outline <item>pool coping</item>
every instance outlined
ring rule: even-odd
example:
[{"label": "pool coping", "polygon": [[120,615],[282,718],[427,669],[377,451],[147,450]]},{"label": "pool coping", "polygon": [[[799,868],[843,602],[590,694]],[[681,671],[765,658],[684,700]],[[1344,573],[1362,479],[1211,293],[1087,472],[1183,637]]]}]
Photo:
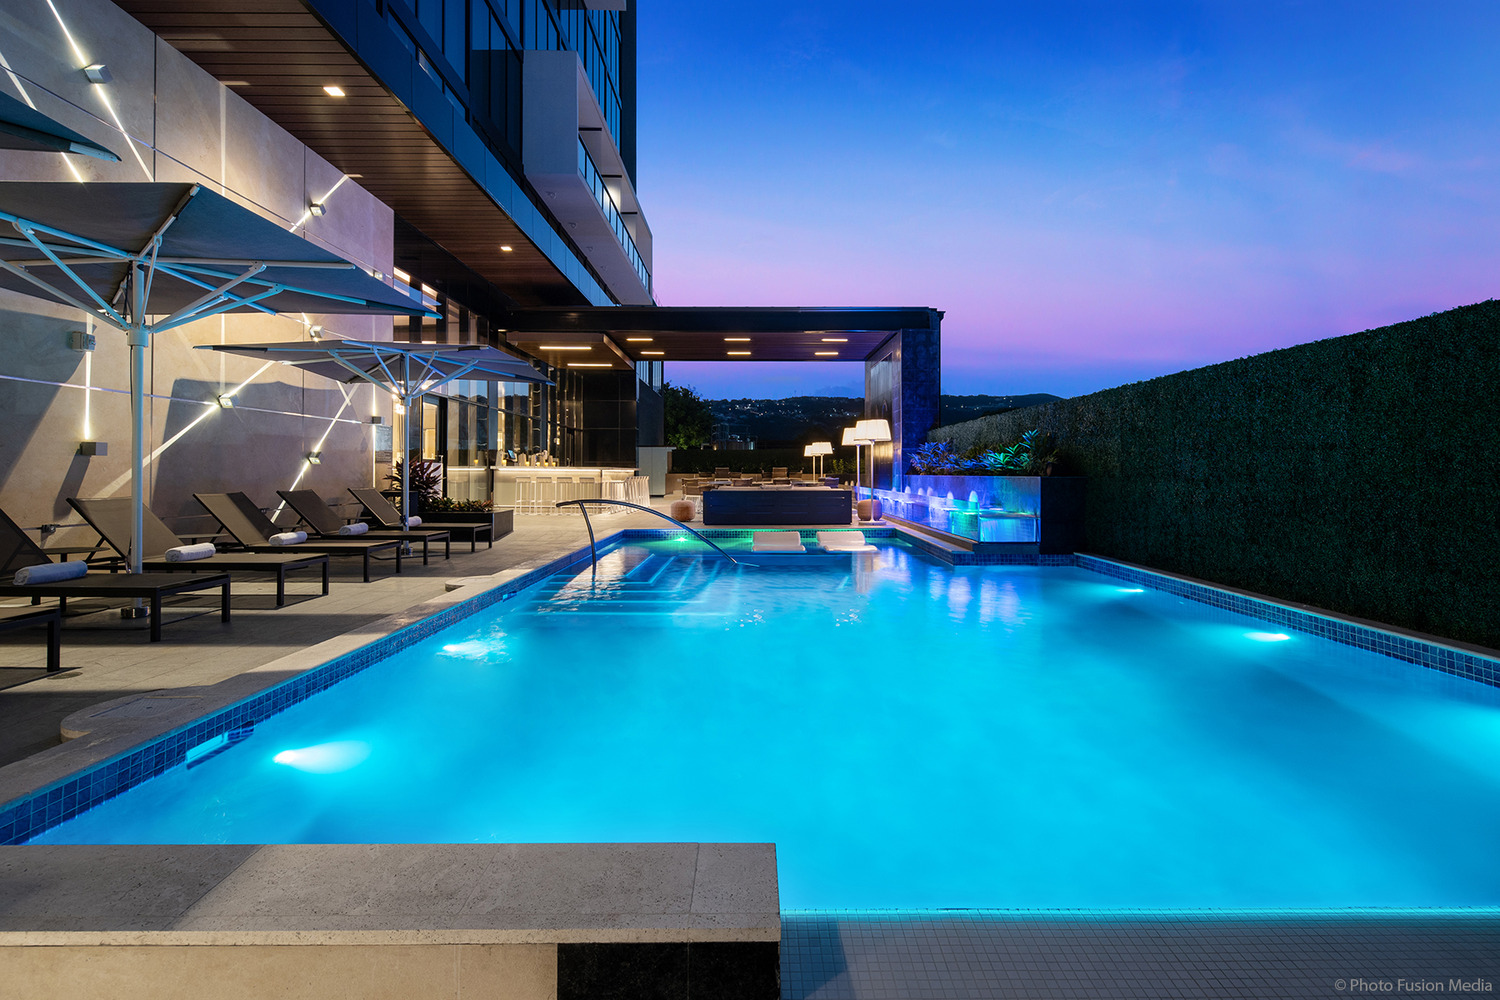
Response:
[{"label": "pool coping", "polygon": [[[252,725],[481,610],[503,601],[547,577],[590,561],[590,548],[583,547],[555,558],[512,568],[488,577],[465,578],[450,592],[209,686],[135,694],[74,713],[98,722],[69,742],[0,769],[0,845],[15,845],[182,762],[193,749]],[[899,537],[919,551],[954,565],[1073,566],[1277,624],[1493,686],[1500,686],[1500,652],[1463,647],[1448,640],[1423,636],[1174,574],[1084,553],[1064,555],[1011,554],[974,556],[889,525],[862,526],[872,537]],[[627,539],[678,537],[680,528],[621,528],[597,539],[599,549]],[[747,529],[709,528],[706,537],[742,537]]]}]

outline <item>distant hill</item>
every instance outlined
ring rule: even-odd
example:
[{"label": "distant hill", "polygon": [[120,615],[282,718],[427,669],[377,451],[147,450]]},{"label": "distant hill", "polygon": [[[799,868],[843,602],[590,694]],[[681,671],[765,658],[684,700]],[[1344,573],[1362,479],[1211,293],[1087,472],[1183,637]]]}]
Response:
[{"label": "distant hill", "polygon": [[[708,401],[713,413],[717,436],[724,433],[755,440],[760,448],[789,447],[819,440],[839,441],[843,427],[849,426],[863,415],[864,399],[856,397],[799,396],[782,399],[721,399]],[[1062,397],[1043,393],[1012,396],[975,395],[942,395],[939,424],[951,424],[993,413],[1054,401]]]}]

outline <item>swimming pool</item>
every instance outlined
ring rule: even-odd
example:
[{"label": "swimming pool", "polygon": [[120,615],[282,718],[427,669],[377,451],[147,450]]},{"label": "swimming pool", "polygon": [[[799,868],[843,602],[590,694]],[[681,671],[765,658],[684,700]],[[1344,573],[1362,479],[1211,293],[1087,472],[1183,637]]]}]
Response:
[{"label": "swimming pool", "polygon": [[868,557],[773,557],[741,569],[678,540],[622,544],[605,555],[598,574],[572,572],[465,620],[240,733],[223,752],[202,754],[40,835],[32,843],[775,841],[784,908],[1461,906],[1500,903],[1500,864],[1482,841],[1500,815],[1500,690],[1075,567],[947,567],[897,542]]}]

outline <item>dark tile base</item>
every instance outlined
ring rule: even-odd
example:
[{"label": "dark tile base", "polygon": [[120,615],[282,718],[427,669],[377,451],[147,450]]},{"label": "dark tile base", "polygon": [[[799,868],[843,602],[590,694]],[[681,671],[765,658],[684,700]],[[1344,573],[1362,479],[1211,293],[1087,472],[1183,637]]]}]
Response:
[{"label": "dark tile base", "polygon": [[637,944],[563,944],[558,946],[558,1000],[777,1000],[780,996],[779,945],[773,942],[749,943]]}]

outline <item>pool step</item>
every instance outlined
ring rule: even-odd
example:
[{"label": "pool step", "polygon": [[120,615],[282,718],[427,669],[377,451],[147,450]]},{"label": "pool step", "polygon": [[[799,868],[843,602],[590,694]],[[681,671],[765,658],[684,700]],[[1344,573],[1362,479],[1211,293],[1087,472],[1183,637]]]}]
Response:
[{"label": "pool step", "polygon": [[729,565],[721,560],[685,559],[654,554],[628,567],[612,566],[602,560],[597,577],[591,572],[557,574],[541,584],[532,603],[533,613],[550,617],[572,614],[597,615],[648,614],[697,615],[723,614],[723,600],[709,600],[707,588]]}]

